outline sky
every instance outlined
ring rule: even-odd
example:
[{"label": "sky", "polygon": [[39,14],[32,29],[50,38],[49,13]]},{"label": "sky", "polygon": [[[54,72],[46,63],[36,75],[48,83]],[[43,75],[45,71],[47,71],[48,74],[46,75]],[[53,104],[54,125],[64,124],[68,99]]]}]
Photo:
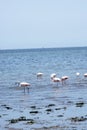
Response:
[{"label": "sky", "polygon": [[0,49],[18,49],[25,48],[45,48],[58,47],[87,46],[87,0],[0,0]]}]

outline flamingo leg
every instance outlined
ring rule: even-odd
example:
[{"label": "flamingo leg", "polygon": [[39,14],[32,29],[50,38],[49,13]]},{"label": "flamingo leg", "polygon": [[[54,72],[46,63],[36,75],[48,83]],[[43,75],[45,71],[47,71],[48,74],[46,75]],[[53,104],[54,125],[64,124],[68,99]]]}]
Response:
[{"label": "flamingo leg", "polygon": [[57,85],[58,87],[58,83],[57,81]]},{"label": "flamingo leg", "polygon": [[27,87],[28,91],[29,94],[29,87]]},{"label": "flamingo leg", "polygon": [[25,92],[25,86],[24,88],[24,94]]}]

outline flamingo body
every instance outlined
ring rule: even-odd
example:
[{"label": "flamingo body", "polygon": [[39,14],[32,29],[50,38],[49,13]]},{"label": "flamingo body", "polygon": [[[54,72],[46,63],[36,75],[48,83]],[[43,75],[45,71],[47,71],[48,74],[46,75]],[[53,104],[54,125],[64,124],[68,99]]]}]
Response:
[{"label": "flamingo body", "polygon": [[86,74],[85,72],[84,77],[87,77],[87,73]]},{"label": "flamingo body", "polygon": [[60,82],[62,80],[60,78],[54,77],[53,80],[53,82]]},{"label": "flamingo body", "polygon": [[56,76],[56,74],[54,73],[50,75],[51,79],[55,78]]},{"label": "flamingo body", "polygon": [[21,82],[20,85],[21,87],[25,87],[30,86],[30,83],[25,82]]},{"label": "flamingo body", "polygon": [[37,78],[44,76],[42,75],[44,74],[40,72],[38,73],[37,74]]},{"label": "flamingo body", "polygon": [[15,83],[17,86],[22,87],[24,88],[24,92],[25,92],[25,88],[27,88],[29,93],[29,87],[31,84],[26,82],[21,82],[19,81]]},{"label": "flamingo body", "polygon": [[60,79],[63,81],[63,80],[67,80],[68,78],[68,76],[64,76]]},{"label": "flamingo body", "polygon": [[61,79],[63,85],[68,78],[70,78],[68,76],[63,76]]},{"label": "flamingo body", "polygon": [[79,76],[81,74],[78,72],[77,71],[76,76]]},{"label": "flamingo body", "polygon": [[56,77],[55,77],[51,80],[56,83],[57,83],[58,86],[58,83],[62,80],[60,78]]}]

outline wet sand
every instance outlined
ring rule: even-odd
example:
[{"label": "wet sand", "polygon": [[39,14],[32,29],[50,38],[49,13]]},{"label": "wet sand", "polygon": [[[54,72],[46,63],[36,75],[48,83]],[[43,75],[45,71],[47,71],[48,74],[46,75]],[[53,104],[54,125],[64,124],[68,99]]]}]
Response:
[{"label": "wet sand", "polygon": [[[6,130],[49,130],[86,130],[87,128],[87,105],[86,96],[87,98],[86,91],[86,84],[85,84],[82,89],[82,84],[80,84],[79,88],[78,86],[77,84],[73,84],[73,87],[75,85],[76,90],[70,86],[72,86],[72,85],[67,85],[63,87],[59,86],[51,86],[51,89],[48,91],[44,90],[43,93],[45,94],[41,94],[41,89],[37,92],[38,96],[37,97],[33,97],[33,89],[30,89],[29,93],[26,92],[24,95],[23,90],[16,90],[14,91],[19,91],[20,95],[20,105],[16,104],[15,108],[11,103],[5,104],[2,102],[0,106],[0,120],[1,124],[0,125],[1,129]],[[51,91],[51,95],[50,93]]]}]

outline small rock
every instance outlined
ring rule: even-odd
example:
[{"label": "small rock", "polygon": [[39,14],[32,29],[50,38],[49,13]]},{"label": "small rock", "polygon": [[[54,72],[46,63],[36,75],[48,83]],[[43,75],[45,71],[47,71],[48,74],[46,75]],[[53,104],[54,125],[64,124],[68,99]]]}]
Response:
[{"label": "small rock", "polygon": [[82,107],[84,104],[84,102],[78,102],[77,104],[76,102],[76,107]]},{"label": "small rock", "polygon": [[63,117],[63,115],[58,115],[58,117]]},{"label": "small rock", "polygon": [[27,123],[27,124],[31,124],[31,125],[35,123],[36,122],[32,119],[29,119]]},{"label": "small rock", "polygon": [[82,116],[80,117],[73,117],[69,119],[73,122],[78,122],[87,120],[87,118],[86,118]]},{"label": "small rock", "polygon": [[55,106],[55,104],[50,104],[46,107],[50,107]]},{"label": "small rock", "polygon": [[16,119],[12,119],[11,118],[10,123],[17,123],[19,121]]},{"label": "small rock", "polygon": [[31,108],[36,109],[36,106],[31,106]]},{"label": "small rock", "polygon": [[53,110],[51,109],[46,109],[47,112],[51,112]]},{"label": "small rock", "polygon": [[37,114],[39,112],[37,111],[30,111],[31,114]]}]

